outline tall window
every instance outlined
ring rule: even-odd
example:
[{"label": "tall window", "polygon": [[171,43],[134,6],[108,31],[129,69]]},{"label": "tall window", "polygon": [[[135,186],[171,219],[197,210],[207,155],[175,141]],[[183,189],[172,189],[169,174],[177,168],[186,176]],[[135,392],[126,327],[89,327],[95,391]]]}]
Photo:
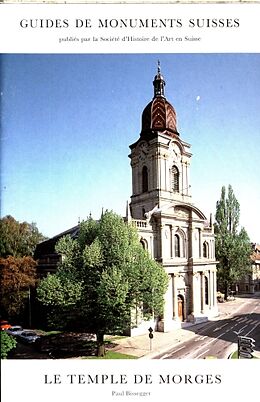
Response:
[{"label": "tall window", "polygon": [[144,166],[142,170],[142,192],[147,192],[148,190],[148,170],[146,166]]},{"label": "tall window", "polygon": [[209,278],[205,277],[205,304],[207,305],[209,304],[209,300],[208,285],[208,279]]},{"label": "tall window", "polygon": [[207,242],[205,241],[203,244],[203,257],[205,258],[209,258],[209,246]]},{"label": "tall window", "polygon": [[172,187],[173,191],[178,192],[179,192],[179,171],[177,167],[175,166],[173,166],[171,170],[172,176]]},{"label": "tall window", "polygon": [[175,253],[175,257],[180,257],[180,236],[177,234],[175,234],[174,237],[174,245]]}]

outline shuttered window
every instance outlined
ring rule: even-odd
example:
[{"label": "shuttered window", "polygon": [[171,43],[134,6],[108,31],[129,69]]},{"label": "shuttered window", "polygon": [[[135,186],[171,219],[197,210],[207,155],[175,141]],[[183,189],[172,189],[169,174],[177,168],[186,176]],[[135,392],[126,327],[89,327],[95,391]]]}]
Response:
[{"label": "shuttered window", "polygon": [[171,171],[172,175],[172,190],[176,192],[179,192],[179,171],[177,167],[175,166],[173,166]]}]

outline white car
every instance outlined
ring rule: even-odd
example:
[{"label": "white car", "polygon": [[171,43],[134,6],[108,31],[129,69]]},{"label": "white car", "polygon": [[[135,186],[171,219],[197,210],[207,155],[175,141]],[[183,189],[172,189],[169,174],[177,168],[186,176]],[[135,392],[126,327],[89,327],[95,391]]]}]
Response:
[{"label": "white car", "polygon": [[10,335],[16,336],[20,334],[23,330],[23,328],[21,326],[15,325],[13,326],[11,326],[8,330],[7,328],[6,333],[8,333]]},{"label": "white car", "polygon": [[22,342],[27,343],[34,343],[36,340],[40,338],[40,337],[36,332],[29,330],[25,330],[18,334],[17,335],[17,339]]}]

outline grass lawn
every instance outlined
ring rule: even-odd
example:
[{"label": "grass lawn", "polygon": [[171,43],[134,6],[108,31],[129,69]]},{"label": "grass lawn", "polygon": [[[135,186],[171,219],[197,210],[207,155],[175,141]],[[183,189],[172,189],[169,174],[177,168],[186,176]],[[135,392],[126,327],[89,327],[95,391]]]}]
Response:
[{"label": "grass lawn", "polygon": [[137,357],[135,356],[124,354],[118,352],[110,351],[108,350],[105,355],[104,357],[91,356],[87,357],[83,357],[83,359],[137,359]]},{"label": "grass lawn", "polygon": [[86,334],[82,333],[75,333],[55,331],[42,331],[38,330],[38,333],[43,336],[39,342],[38,349],[41,352],[51,352],[53,358],[58,358],[77,357],[81,356],[82,359],[136,359],[137,357],[113,351],[113,349],[116,345],[116,341],[125,337],[115,336],[108,336],[104,343],[105,345],[106,353],[104,357],[99,357],[95,356],[97,347],[96,341],[95,341],[90,338],[86,337]]}]

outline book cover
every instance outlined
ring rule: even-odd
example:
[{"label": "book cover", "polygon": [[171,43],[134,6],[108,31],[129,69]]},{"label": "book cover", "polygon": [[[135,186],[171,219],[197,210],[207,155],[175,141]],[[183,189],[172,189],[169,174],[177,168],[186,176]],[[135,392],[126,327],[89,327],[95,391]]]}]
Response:
[{"label": "book cover", "polygon": [[[143,199],[139,201],[135,188],[141,179],[144,191],[144,171],[137,176],[132,171],[134,162],[143,167],[148,150],[141,146],[147,131],[160,132],[160,141],[168,140],[181,181],[180,205],[194,205],[193,212],[211,228],[222,187],[231,184],[240,205],[240,225],[245,228],[253,244],[260,242],[258,207],[260,201],[257,145],[259,138],[260,74],[258,3],[197,4],[141,3],[135,4],[37,4],[5,2],[0,5],[1,65],[1,175],[2,216],[11,215],[19,221],[35,222],[40,231],[50,239],[76,226],[91,214],[97,220],[106,208],[126,217],[130,214],[128,206],[131,198],[132,208],[143,206],[145,216],[132,216],[138,224],[146,225],[148,214],[164,214],[164,228],[162,232],[165,250],[164,260],[178,256],[178,267],[186,265],[188,256],[185,252],[185,210],[179,208],[178,223],[172,235],[170,217],[172,212],[162,202],[157,210]],[[198,269],[191,283],[184,274],[186,269],[170,271],[172,295],[167,293],[166,303],[170,319],[166,317],[150,332],[148,327],[141,332],[116,341],[118,351],[136,358],[91,360],[80,356],[41,358],[41,354],[2,360],[2,395],[4,402],[9,398],[18,397],[29,401],[61,398],[65,401],[78,397],[82,399],[101,398],[108,401],[145,400],[150,402],[163,398],[167,401],[177,397],[217,400],[227,395],[240,401],[248,397],[253,385],[257,383],[258,359],[227,359],[237,348],[238,334],[255,338],[255,351],[259,353],[259,281],[254,283],[254,294],[249,295],[251,283],[244,283],[246,294],[217,307],[214,302],[218,288],[214,288],[215,259],[213,255],[205,270],[207,279],[200,286],[195,284],[202,280]],[[146,226],[141,233],[144,246],[150,247],[148,241],[153,235],[152,228]],[[201,256],[193,254],[194,259],[207,257],[207,241],[200,244]],[[167,245],[172,236],[181,243],[172,250]],[[194,244],[201,238],[194,223]],[[190,176],[184,174],[183,166],[189,166],[191,155]],[[176,185],[176,173],[171,170],[172,186]],[[173,327],[173,317],[178,318],[179,327]],[[251,310],[243,312],[245,299]],[[150,113],[151,102],[158,105]],[[207,332],[204,325],[211,325],[211,332]],[[193,312],[189,305],[193,293]],[[205,230],[209,239],[213,231]],[[161,157],[167,161],[167,152]]]}]

